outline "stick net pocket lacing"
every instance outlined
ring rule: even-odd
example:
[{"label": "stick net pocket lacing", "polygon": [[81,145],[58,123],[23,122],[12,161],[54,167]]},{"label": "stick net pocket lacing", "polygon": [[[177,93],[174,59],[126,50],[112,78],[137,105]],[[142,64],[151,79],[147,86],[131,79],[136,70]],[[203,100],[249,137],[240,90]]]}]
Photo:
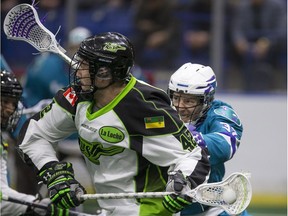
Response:
[{"label": "stick net pocket lacing", "polygon": [[[207,185],[198,188],[194,195],[197,197],[197,201],[203,204],[211,206],[220,206],[226,211],[231,214],[238,214],[245,210],[249,204],[252,196],[252,191],[250,183],[246,176],[242,175],[237,175],[235,176],[231,176],[226,179],[227,181],[223,182],[222,184],[218,183],[212,183],[207,188]],[[236,201],[230,204],[225,202],[223,198],[223,192],[228,188],[232,189],[236,194]]]},{"label": "stick net pocket lacing", "polygon": [[41,52],[47,51],[51,51],[57,53],[58,53],[58,48],[56,42],[55,36],[47,29],[42,25],[38,17],[36,10],[31,5],[27,4],[20,4],[11,9],[5,18],[4,23],[4,31],[8,38],[16,40],[21,40],[25,41],[29,43]]}]

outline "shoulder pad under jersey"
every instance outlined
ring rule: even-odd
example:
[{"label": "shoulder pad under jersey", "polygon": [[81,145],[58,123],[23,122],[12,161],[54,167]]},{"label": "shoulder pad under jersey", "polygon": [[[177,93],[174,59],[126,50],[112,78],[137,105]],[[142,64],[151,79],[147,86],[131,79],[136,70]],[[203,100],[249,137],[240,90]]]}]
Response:
[{"label": "shoulder pad under jersey", "polygon": [[229,120],[230,121],[234,122],[236,125],[241,126],[241,122],[238,116],[233,109],[227,106],[221,106],[213,111],[217,115],[219,115]]},{"label": "shoulder pad under jersey", "polygon": [[74,87],[68,86],[58,91],[55,96],[54,99],[57,104],[67,111],[72,114],[75,114],[77,105],[79,103],[80,99],[76,94],[76,93],[73,88]]}]

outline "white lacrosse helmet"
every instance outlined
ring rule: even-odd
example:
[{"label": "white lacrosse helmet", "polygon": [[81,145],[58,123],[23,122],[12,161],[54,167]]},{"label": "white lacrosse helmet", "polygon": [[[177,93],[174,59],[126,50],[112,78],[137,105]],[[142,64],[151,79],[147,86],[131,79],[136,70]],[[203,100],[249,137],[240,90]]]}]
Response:
[{"label": "white lacrosse helmet", "polygon": [[181,66],[171,77],[169,83],[168,89],[168,93],[171,99],[172,99],[174,92],[177,92],[186,94],[190,94],[197,97],[199,96],[200,102],[203,107],[202,108],[201,114],[198,119],[200,119],[207,111],[211,105],[211,104],[214,99],[215,90],[217,85],[216,77],[211,67],[198,64],[193,64],[189,62]]}]

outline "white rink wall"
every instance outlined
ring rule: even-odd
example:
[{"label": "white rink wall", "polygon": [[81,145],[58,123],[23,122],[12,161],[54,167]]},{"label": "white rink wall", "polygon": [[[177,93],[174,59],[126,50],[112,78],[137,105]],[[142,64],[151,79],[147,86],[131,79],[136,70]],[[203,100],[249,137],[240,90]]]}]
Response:
[{"label": "white rink wall", "polygon": [[253,189],[253,194],[279,194],[283,195],[287,194],[287,99],[286,95],[258,95],[218,94],[216,99],[220,99],[229,103],[233,106],[242,121],[244,128],[241,144],[234,158],[227,163],[226,176],[235,171],[246,171],[251,172],[251,181]]}]

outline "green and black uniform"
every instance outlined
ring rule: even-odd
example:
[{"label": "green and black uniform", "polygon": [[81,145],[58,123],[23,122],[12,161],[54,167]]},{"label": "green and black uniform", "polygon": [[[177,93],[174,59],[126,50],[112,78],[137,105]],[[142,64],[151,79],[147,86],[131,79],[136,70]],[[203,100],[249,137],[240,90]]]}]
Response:
[{"label": "green and black uniform", "polygon": [[[181,170],[184,175],[188,176],[193,188],[206,181],[209,173],[209,166],[207,156],[200,147],[197,147],[195,142],[176,112],[170,105],[170,100],[164,91],[137,80],[132,75],[127,85],[117,97],[107,105],[95,112],[91,112],[95,101],[85,101],[73,92],[73,88],[68,87],[58,92],[54,98],[53,103],[47,107],[27,123],[22,131],[21,143],[20,147],[28,161],[30,158],[39,170],[48,162],[58,160],[51,144],[64,138],[75,132],[79,133],[79,146],[84,156],[97,193],[145,192],[158,191],[165,191],[167,176],[167,171]],[[156,215],[172,215],[162,205],[162,199],[111,199],[107,200],[98,200],[100,206],[107,211],[108,215],[151,216]]]}]

